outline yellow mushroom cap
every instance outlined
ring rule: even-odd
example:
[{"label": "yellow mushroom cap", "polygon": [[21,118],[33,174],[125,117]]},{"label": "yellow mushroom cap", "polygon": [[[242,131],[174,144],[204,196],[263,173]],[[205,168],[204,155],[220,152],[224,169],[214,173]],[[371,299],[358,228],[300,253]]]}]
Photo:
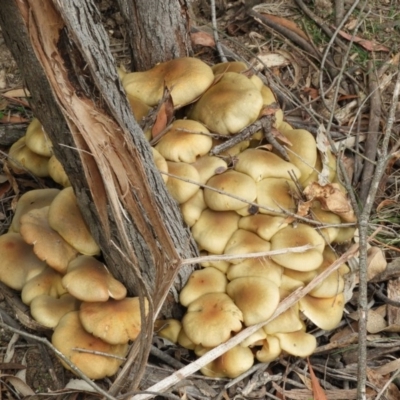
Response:
[{"label": "yellow mushroom cap", "polygon": [[213,254],[222,254],[231,236],[238,228],[239,215],[232,211],[228,211],[222,212],[205,209],[202,213],[199,219],[192,227],[192,235],[200,249],[203,249]]},{"label": "yellow mushroom cap", "polygon": [[178,342],[178,338],[182,328],[182,325],[180,321],[176,319],[167,319],[163,320],[156,320],[154,323],[154,328],[156,335],[168,340],[176,345]]},{"label": "yellow mushroom cap", "polygon": [[184,180],[170,176],[169,175],[166,185],[169,192],[174,199],[180,204],[181,204],[189,200],[200,188],[198,185],[187,182],[183,179],[186,179],[195,182],[199,182],[199,175],[196,169],[191,165],[186,163],[178,162],[167,162],[168,168],[169,173],[178,177],[184,178],[182,179]]},{"label": "yellow mushroom cap", "polygon": [[31,122],[28,126],[25,137],[26,138],[25,142],[27,147],[33,152],[41,156],[46,157],[51,157],[53,153],[52,148],[52,144],[50,140],[44,130],[42,125],[38,119],[33,118]]},{"label": "yellow mushroom cap", "polygon": [[284,211],[295,212],[295,201],[293,195],[295,192],[295,187],[293,182],[282,178],[265,178],[257,183],[257,203],[264,208],[260,207],[259,212],[263,214],[274,215],[280,215],[284,214]]},{"label": "yellow mushroom cap", "polygon": [[27,281],[22,290],[21,294],[21,298],[24,304],[30,305],[33,300],[37,297],[44,294],[55,298],[59,298],[63,294],[67,293],[66,289],[62,286],[62,275],[58,272],[51,268],[45,268],[42,272],[34,277]]},{"label": "yellow mushroom cap", "polygon": [[187,225],[191,227],[198,221],[202,213],[207,207],[207,206],[204,200],[204,193],[202,189],[200,189],[188,200],[184,203],[180,205],[181,212],[184,220]]},{"label": "yellow mushroom cap", "polygon": [[234,301],[243,314],[244,324],[248,326],[256,324],[265,321],[273,315],[280,301],[279,287],[271,281],[267,279],[259,277],[244,277],[232,280],[227,286],[227,293]]},{"label": "yellow mushroom cap", "polygon": [[19,232],[20,226],[20,220],[21,216],[25,214],[34,209],[42,208],[49,205],[60,191],[59,189],[35,189],[27,192],[21,196],[17,203],[13,219],[10,227],[10,231],[15,232]]},{"label": "yellow mushroom cap", "polygon": [[315,229],[307,225],[298,223],[295,227],[289,226],[277,232],[271,239],[271,250],[281,250],[293,247],[308,245],[314,246],[313,248],[300,253],[292,253],[288,252],[284,254],[272,256],[272,259],[279,264],[289,269],[292,269],[300,271],[309,271],[317,269],[322,264],[323,260],[322,252],[323,252],[325,245],[324,239],[321,237]]},{"label": "yellow mushroom cap", "polygon": [[258,117],[262,107],[263,103],[262,97],[260,92],[253,82],[243,75],[232,72],[228,72],[223,75],[221,79],[206,92],[194,105],[192,109],[189,113],[189,118],[196,120],[204,124],[210,131],[225,135],[234,134],[238,132],[248,125],[254,122]]},{"label": "yellow mushroom cap", "polygon": [[46,264],[38,259],[34,253],[32,247],[24,241],[20,234],[16,233],[7,233],[0,236],[0,281],[9,287],[16,290],[21,290],[27,281],[42,272],[46,268]]},{"label": "yellow mushroom cap", "polygon": [[224,273],[213,267],[209,267],[203,269],[194,271],[190,276],[187,282],[181,291],[179,297],[180,302],[183,306],[187,306],[194,301],[203,295],[209,293],[223,293],[226,291],[227,279]]},{"label": "yellow mushroom cap", "polygon": [[[244,255],[249,253],[266,252],[270,250],[270,242],[265,241],[255,234],[251,232],[242,229],[238,229],[230,238],[225,248],[224,253],[228,255]],[[241,263],[244,260],[239,258],[237,259],[232,259],[230,263],[235,264]]]},{"label": "yellow mushroom cap", "polygon": [[200,157],[191,165],[195,167],[199,174],[200,178],[199,183],[205,184],[212,176],[223,173],[228,169],[226,161],[221,158],[214,156],[209,156],[205,155],[205,156]]},{"label": "yellow mushroom cap", "polygon": [[[153,147],[151,149],[155,165],[160,172],[167,172],[168,174],[168,166],[167,162],[163,156]],[[165,184],[167,182],[169,177],[165,174],[161,174],[162,178]]]},{"label": "yellow mushroom cap", "polygon": [[81,253],[85,255],[96,255],[100,254],[100,249],[91,234],[87,225],[84,220],[80,210],[72,187],[67,187],[60,192],[55,198],[51,204],[49,210],[48,218],[50,226],[63,237],[63,239]]},{"label": "yellow mushroom cap", "polygon": [[342,318],[344,307],[344,297],[343,293],[342,293],[330,298],[316,298],[308,295],[299,300],[300,311],[319,328],[326,330],[332,330],[339,324]]},{"label": "yellow mushroom cap", "polygon": [[69,312],[79,310],[80,301],[74,297],[67,293],[58,298],[44,294],[38,296],[33,299],[30,305],[30,311],[33,318],[42,325],[52,329],[56,328],[61,318]]},{"label": "yellow mushroom cap", "polygon": [[92,302],[105,302],[111,297],[117,300],[125,298],[127,291],[124,285],[113,277],[104,264],[92,257],[81,255],[69,263],[66,275],[63,277],[62,282],[67,291],[75,297],[83,301]]},{"label": "yellow mushroom cap", "polygon": [[61,273],[65,273],[69,262],[75,258],[78,254],[78,251],[64,240],[55,230],[50,227],[48,220],[49,206],[38,209],[34,209],[23,215],[20,220],[20,233],[26,242],[33,245],[33,251],[39,259],[46,262],[51,267]]},{"label": "yellow mushroom cap", "polygon": [[235,378],[247,371],[254,365],[254,357],[252,352],[249,348],[240,346],[235,346],[222,355],[217,358],[212,362],[201,368],[201,372],[206,376],[213,377],[220,377]]},{"label": "yellow mushroom cap", "polygon": [[149,113],[152,108],[149,106],[139,98],[127,93],[127,97],[131,107],[131,109],[136,121],[140,123]]},{"label": "yellow mushroom cap", "polygon": [[190,304],[185,315],[182,320],[183,329],[189,339],[195,344],[201,344],[205,347],[214,347],[228,340],[231,336],[231,332],[237,332],[242,329],[242,313],[227,294],[223,293],[210,293],[202,296]]},{"label": "yellow mushroom cap", "polygon": [[263,258],[256,258],[246,259],[241,262],[237,264],[231,264],[227,272],[227,277],[230,281],[240,277],[262,277],[270,280],[280,287],[282,278],[283,267],[282,267],[271,260],[270,258],[265,257]]},{"label": "yellow mushroom cap", "polygon": [[283,217],[277,216],[272,216],[264,214],[257,214],[249,216],[242,217],[239,221],[239,228],[247,230],[255,233],[263,239],[269,241],[273,235],[282,229],[288,226],[287,219]]},{"label": "yellow mushroom cap", "polygon": [[311,355],[315,351],[317,344],[316,340],[314,336],[301,330],[288,333],[276,333],[275,335],[279,340],[280,346],[282,350],[289,354],[300,357],[306,357]]},{"label": "yellow mushroom cap", "polygon": [[49,173],[50,177],[57,183],[64,187],[68,187],[72,185],[71,184],[67,175],[62,165],[58,159],[57,159],[55,155],[51,156],[48,163]]},{"label": "yellow mushroom cap", "polygon": [[244,173],[252,177],[255,182],[258,182],[266,178],[281,178],[289,180],[291,179],[291,172],[296,178],[300,178],[300,171],[295,165],[285,161],[274,153],[260,149],[249,148],[240,153],[237,157],[237,161],[234,167],[236,171]]},{"label": "yellow mushroom cap", "polygon": [[[138,297],[127,297],[120,300],[109,299],[107,302],[83,302],[80,307],[79,314],[79,318],[85,330],[90,333],[108,343],[114,345],[127,343],[131,340],[135,340],[139,335],[141,328],[141,321],[140,302]],[[148,301],[145,299],[143,306],[147,314],[148,311]]]},{"label": "yellow mushroom cap", "polygon": [[155,147],[164,158],[169,161],[192,163],[196,161],[197,157],[206,155],[210,150],[212,146],[212,138],[201,133],[209,133],[208,129],[198,122],[192,120],[186,119],[184,120],[176,120],[172,123],[171,128],[161,139]]},{"label": "yellow mushroom cap", "polygon": [[49,158],[37,154],[33,152],[27,147],[25,142],[26,140],[25,136],[22,137],[10,147],[8,161],[11,168],[16,174],[22,174],[27,172],[27,171],[38,177],[45,177],[49,176],[48,164]]},{"label": "yellow mushroom cap", "polygon": [[204,188],[204,198],[207,205],[210,209],[217,211],[221,211],[238,210],[249,205],[248,204],[228,195],[233,195],[244,199],[251,203],[257,198],[257,189],[254,180],[247,175],[233,170],[229,170],[221,174],[213,176],[207,181],[207,185],[220,191],[227,193],[228,194],[223,194],[208,188]]},{"label": "yellow mushroom cap", "polygon": [[[115,374],[120,366],[123,362],[128,350],[128,344],[111,345],[85,331],[81,323],[77,311],[72,311],[63,316],[54,331],[52,338],[52,345],[58,350],[80,369],[89,379],[101,379]],[[92,353],[94,352],[110,354],[111,357]],[[90,352],[80,352],[75,348],[82,348]],[[67,369],[71,368],[61,360],[61,362]],[[120,358],[112,357],[113,355]]]},{"label": "yellow mushroom cap", "polygon": [[264,363],[268,363],[276,359],[280,355],[282,350],[281,349],[279,340],[277,337],[270,335],[269,334],[263,342],[262,348],[256,352],[256,356],[257,360]]},{"label": "yellow mushroom cap", "polygon": [[170,90],[173,103],[175,107],[180,107],[190,103],[203,93],[212,83],[214,79],[214,75],[210,67],[198,58],[191,58],[187,57],[175,59],[162,63],[158,64],[150,70],[142,72],[135,72],[126,74],[122,81],[124,87],[127,93],[137,97],[150,106],[155,106],[161,100],[165,86]]},{"label": "yellow mushroom cap", "polygon": [[299,308],[297,304],[296,304],[281,314],[273,320],[264,326],[263,328],[266,334],[270,335],[278,333],[283,333],[294,332],[299,330],[303,328],[302,322],[299,315]]}]

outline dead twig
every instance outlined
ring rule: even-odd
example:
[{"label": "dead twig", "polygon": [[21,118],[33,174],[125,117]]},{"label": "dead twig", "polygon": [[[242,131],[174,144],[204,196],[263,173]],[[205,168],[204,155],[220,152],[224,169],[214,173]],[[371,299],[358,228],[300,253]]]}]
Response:
[{"label": "dead twig", "polygon": [[215,0],[211,0],[210,3],[211,10],[211,14],[213,33],[214,39],[218,53],[222,62],[227,62],[227,59],[224,52],[220,42],[219,37],[217,26],[216,13],[216,9]]}]

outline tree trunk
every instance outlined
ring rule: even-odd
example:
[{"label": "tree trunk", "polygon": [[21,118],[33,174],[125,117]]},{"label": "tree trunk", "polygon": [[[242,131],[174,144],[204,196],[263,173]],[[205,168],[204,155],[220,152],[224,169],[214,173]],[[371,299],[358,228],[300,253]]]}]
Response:
[{"label": "tree trunk", "polygon": [[[5,40],[16,60],[32,96],[32,103],[35,114],[40,120],[53,143],[55,153],[69,175],[85,218],[101,247],[108,266],[112,273],[127,286],[131,294],[147,293],[153,301],[155,311],[161,306],[165,291],[175,278],[180,259],[192,256],[195,252],[195,246],[188,229],[184,228],[178,207],[168,194],[160,176],[153,163],[149,145],[133,117],[119,80],[104,29],[99,22],[100,16],[92,1],[66,0],[24,0],[5,2],[0,9],[0,22]],[[175,286],[178,291],[190,272],[189,268],[179,270],[180,280],[175,281]],[[173,315],[174,301],[171,295],[163,309],[163,316]],[[163,29],[165,35],[172,34]]]}]

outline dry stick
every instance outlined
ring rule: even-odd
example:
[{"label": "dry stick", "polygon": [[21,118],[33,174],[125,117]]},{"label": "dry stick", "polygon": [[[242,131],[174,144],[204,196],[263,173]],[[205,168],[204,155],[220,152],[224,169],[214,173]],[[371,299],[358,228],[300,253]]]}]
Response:
[{"label": "dry stick", "polygon": [[87,383],[98,393],[102,394],[106,398],[110,400],[117,400],[112,396],[111,396],[94,382],[90,379],[65,356],[58,350],[45,338],[40,337],[12,327],[0,321],[0,326],[7,330],[11,331],[20,335],[26,338],[28,338],[43,344],[51,349],[57,356],[59,358],[77,375]]},{"label": "dry stick", "polygon": [[[339,268],[344,263],[355,256],[358,251],[358,245],[355,244],[325,270],[311,281],[308,285],[295,291],[281,302],[274,313],[268,320],[246,328],[230,339],[226,342],[211,350],[203,356],[180,370],[175,372],[168,377],[147,389],[152,392],[161,393],[188,376],[194,373],[230,349],[239,344],[248,337],[255,332],[287,310],[307,294],[328,276]],[[153,395],[142,394],[138,394],[129,398],[129,400],[144,400],[152,398]]]},{"label": "dry stick", "polygon": [[358,367],[358,375],[357,398],[360,400],[366,400],[366,376],[367,354],[367,343],[366,330],[368,306],[367,287],[367,234],[370,216],[380,181],[390,157],[388,154],[388,149],[391,132],[395,119],[395,115],[399,97],[400,89],[400,65],[398,65],[397,78],[393,92],[392,101],[382,143],[380,155],[377,162],[369,193],[359,219],[359,240],[360,246],[359,263],[360,267],[359,276],[359,330]]},{"label": "dry stick", "polygon": [[219,41],[219,36],[217,27],[216,12],[215,0],[211,0],[210,2],[211,10],[211,14],[212,24],[214,39],[218,53],[222,62],[227,62],[227,59],[221,46],[220,39]]},{"label": "dry stick", "polygon": [[335,0],[335,24],[337,25],[341,24],[339,23],[343,20],[344,12],[344,1],[342,0]]},{"label": "dry stick", "polygon": [[379,136],[379,129],[381,113],[381,103],[379,85],[377,73],[374,67],[372,60],[369,60],[368,65],[368,72],[369,70],[368,78],[370,97],[370,107],[368,131],[366,138],[364,155],[367,159],[364,164],[361,181],[360,194],[359,193],[361,205],[364,203],[368,194],[371,180],[375,166],[373,162],[376,160]]}]

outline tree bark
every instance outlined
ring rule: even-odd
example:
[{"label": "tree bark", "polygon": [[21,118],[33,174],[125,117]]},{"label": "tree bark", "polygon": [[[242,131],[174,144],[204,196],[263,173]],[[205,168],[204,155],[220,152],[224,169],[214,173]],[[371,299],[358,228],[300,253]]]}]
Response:
[{"label": "tree bark", "polygon": [[170,0],[166,1],[152,0],[117,0],[123,17],[126,22],[129,43],[132,56],[132,63],[131,67],[133,71],[140,71],[148,69],[158,63],[175,58],[191,55],[192,51],[189,33],[188,0]]},{"label": "tree bark", "polygon": [[[81,208],[94,236],[100,245],[109,268],[113,274],[127,286],[130,294],[146,293],[154,303],[154,309],[158,310],[162,303],[166,291],[178,272],[179,260],[194,255],[196,247],[188,229],[184,228],[178,207],[168,194],[160,176],[153,163],[149,145],[133,117],[118,77],[105,32],[100,22],[100,16],[92,1],[65,0],[24,0],[16,2],[10,0],[5,2],[0,9],[0,22],[5,40],[20,68],[32,97],[33,109],[53,143],[56,156],[62,163],[71,180]],[[171,293],[161,312],[166,317],[174,314],[175,302]],[[181,268],[179,272],[180,280],[175,280],[175,287],[178,291],[192,268]]]}]

